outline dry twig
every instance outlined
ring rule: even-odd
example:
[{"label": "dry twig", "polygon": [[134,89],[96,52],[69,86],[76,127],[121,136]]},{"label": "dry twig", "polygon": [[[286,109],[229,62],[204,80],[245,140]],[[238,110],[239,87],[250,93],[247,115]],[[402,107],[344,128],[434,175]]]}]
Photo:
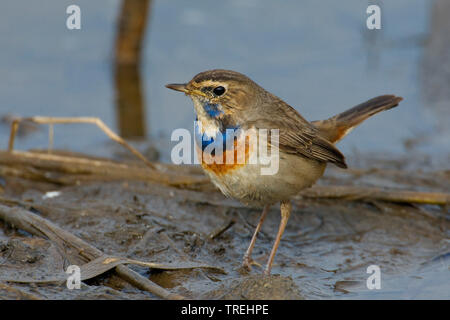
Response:
[{"label": "dry twig", "polygon": [[49,149],[53,143],[53,125],[56,124],[81,123],[89,124],[93,124],[97,126],[111,139],[115,141],[126,148],[149,167],[156,170],[156,167],[148,160],[137,150],[129,144],[119,136],[112,131],[101,119],[93,117],[63,117],[59,118],[55,117],[46,117],[34,116],[36,117],[24,118],[16,118],[12,121],[11,125],[11,129],[8,147],[8,151],[12,151],[14,148],[14,143],[16,134],[20,123],[25,121],[32,122],[40,124],[47,124],[50,126],[49,135]]},{"label": "dry twig", "polygon": [[[208,178],[203,175],[199,175],[197,171],[184,168],[179,168],[168,166],[167,170],[152,170],[138,165],[117,163],[113,161],[42,153],[16,151],[12,152],[0,151],[0,174],[8,176],[16,176],[28,179],[53,182],[58,184],[69,185],[77,184],[81,181],[104,180],[126,180],[149,181],[177,187],[202,188],[213,189]],[[383,201],[390,202],[446,205],[450,204],[450,194],[439,192],[419,192],[415,191],[384,189],[372,187],[334,186],[315,186],[301,192],[300,196],[310,198],[327,198],[366,201]],[[205,202],[210,201],[205,198]]]},{"label": "dry twig", "polygon": [[[87,180],[126,180],[151,181],[173,186],[201,185],[210,182],[204,175],[185,174],[181,169],[175,170],[171,167],[170,170],[154,170],[133,164],[120,163],[109,160],[77,157],[64,155],[17,151],[10,152],[0,151],[0,174],[8,175],[12,175],[27,179],[53,182],[58,184],[71,185]],[[20,170],[16,169],[20,166]]]},{"label": "dry twig", "polygon": [[379,188],[369,187],[336,186],[315,186],[302,192],[301,191],[301,196],[309,198],[326,198],[370,201],[379,200],[388,202],[407,203],[431,204],[442,205],[450,204],[450,193],[428,192],[421,192],[401,190],[384,190]]},{"label": "dry twig", "polygon": [[[0,205],[0,218],[16,227],[31,233],[35,235],[47,238],[52,241],[62,250],[75,260],[84,262],[93,261],[98,258],[103,258],[103,252],[70,233],[64,230],[46,219],[32,213],[19,207],[11,207]],[[143,277],[134,271],[121,264],[114,267],[119,276],[140,289],[145,290],[165,299],[185,299],[180,295],[172,293],[154,283],[148,279]]]}]

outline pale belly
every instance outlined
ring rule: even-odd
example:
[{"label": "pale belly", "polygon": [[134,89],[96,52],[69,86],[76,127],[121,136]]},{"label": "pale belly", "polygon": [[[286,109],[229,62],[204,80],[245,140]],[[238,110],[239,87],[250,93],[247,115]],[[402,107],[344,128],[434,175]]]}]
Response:
[{"label": "pale belly", "polygon": [[[280,201],[288,200],[302,190],[311,186],[323,175],[326,164],[298,156],[280,153],[278,171],[274,174],[261,174],[262,167],[268,168],[267,165],[256,164],[216,165],[209,165],[202,162],[202,167],[212,181],[226,196],[234,198],[247,205],[256,206],[260,206],[268,204],[273,204]],[[254,150],[247,150],[251,155]]]}]

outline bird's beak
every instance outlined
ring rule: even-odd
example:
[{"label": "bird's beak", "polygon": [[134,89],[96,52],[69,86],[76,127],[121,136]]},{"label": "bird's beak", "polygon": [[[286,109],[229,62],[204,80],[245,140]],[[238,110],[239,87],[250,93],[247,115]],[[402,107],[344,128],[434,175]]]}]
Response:
[{"label": "bird's beak", "polygon": [[166,87],[173,90],[183,92],[187,94],[189,93],[189,90],[186,88],[187,84],[167,84]]},{"label": "bird's beak", "polygon": [[167,84],[166,87],[173,90],[183,92],[188,95],[197,95],[206,97],[206,96],[202,91],[195,89],[190,90],[187,88],[187,84]]}]

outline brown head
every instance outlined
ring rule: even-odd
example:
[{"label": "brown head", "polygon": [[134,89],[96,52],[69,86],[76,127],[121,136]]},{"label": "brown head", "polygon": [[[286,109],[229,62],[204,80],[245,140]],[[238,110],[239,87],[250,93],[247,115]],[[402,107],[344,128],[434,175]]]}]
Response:
[{"label": "brown head", "polygon": [[193,100],[198,116],[207,115],[217,118],[228,116],[242,117],[243,114],[248,114],[258,103],[259,93],[265,91],[249,78],[241,73],[228,70],[216,69],[199,73],[191,80],[187,83],[181,84],[169,84],[165,87],[178,91],[183,92]]}]

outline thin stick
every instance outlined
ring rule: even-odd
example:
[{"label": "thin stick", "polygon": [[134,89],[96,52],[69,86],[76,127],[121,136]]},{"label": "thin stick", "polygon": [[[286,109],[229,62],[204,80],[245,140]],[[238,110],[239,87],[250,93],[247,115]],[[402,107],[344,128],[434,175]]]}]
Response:
[{"label": "thin stick", "polygon": [[13,149],[15,137],[17,132],[19,123],[22,120],[15,118],[11,123],[11,127],[9,140],[8,147],[8,151],[12,151]]},{"label": "thin stick", "polygon": [[136,149],[130,145],[124,140],[119,136],[112,131],[101,119],[94,117],[80,117],[76,118],[68,117],[45,117],[35,116],[37,117],[24,118],[20,118],[14,119],[11,125],[11,132],[9,140],[8,151],[12,151],[14,148],[14,142],[18,127],[19,123],[24,121],[28,121],[40,124],[50,124],[48,125],[56,124],[79,123],[94,124],[98,126],[109,138],[115,141],[126,148],[138,158],[144,162],[149,167],[156,170],[156,167],[148,160]]},{"label": "thin stick", "polygon": [[227,230],[233,226],[236,222],[236,220],[232,218],[228,220],[223,224],[217,228],[212,231],[208,236],[208,238],[212,240],[218,237],[224,233]]},{"label": "thin stick", "polygon": [[[203,185],[210,182],[205,175],[195,175],[185,173],[182,168],[167,167],[170,169],[165,170],[165,165],[161,164],[162,170],[149,170],[149,168],[133,164],[120,163],[109,160],[54,154],[18,151],[10,152],[0,150],[0,164],[15,170],[17,175],[26,178],[27,171],[27,167],[32,168],[34,172],[46,173],[48,171],[63,173],[66,174],[55,177],[48,177],[47,180],[56,179],[54,182],[64,184],[73,184],[77,181],[90,180],[119,180],[124,179],[142,181],[152,181],[168,185],[175,186]],[[18,166],[22,170],[17,170]]]},{"label": "thin stick", "polygon": [[379,188],[367,187],[337,186],[315,186],[302,192],[301,191],[301,196],[308,198],[329,198],[338,199],[361,200],[378,200],[390,202],[405,203],[433,204],[442,205],[450,204],[450,193],[428,192],[422,192],[402,190],[384,190]]},{"label": "thin stick", "polygon": [[54,137],[54,128],[53,124],[49,124],[49,138],[48,153],[51,153],[52,149],[53,151]]},{"label": "thin stick", "polygon": [[[172,186],[182,186],[186,188],[196,188],[200,186],[209,190],[214,190],[207,177],[203,175],[189,173],[182,168],[160,165],[162,169],[157,171],[150,170],[136,165],[124,164],[104,160],[79,157],[73,157],[61,155],[16,151],[12,153],[0,150],[0,173],[4,175],[13,175],[30,179],[29,168],[33,169],[31,178],[35,177],[57,183],[69,185],[85,180],[118,180],[126,178],[130,180],[147,181],[152,181]],[[298,196],[315,199],[326,198],[349,200],[368,201],[376,200],[389,202],[446,205],[450,204],[450,193],[440,192],[423,192],[393,189],[384,189],[372,187],[352,186],[316,186],[302,191]],[[64,175],[48,176],[46,171],[68,173]],[[215,205],[220,202],[209,199],[201,200]]]},{"label": "thin stick", "polygon": [[115,270],[120,277],[136,287],[141,290],[144,290],[152,293],[164,299],[175,300],[181,300],[186,299],[185,297],[174,293],[171,293],[165,289],[157,285],[151,281],[143,277],[139,274],[131,269],[123,265],[120,265],[115,268]]}]

